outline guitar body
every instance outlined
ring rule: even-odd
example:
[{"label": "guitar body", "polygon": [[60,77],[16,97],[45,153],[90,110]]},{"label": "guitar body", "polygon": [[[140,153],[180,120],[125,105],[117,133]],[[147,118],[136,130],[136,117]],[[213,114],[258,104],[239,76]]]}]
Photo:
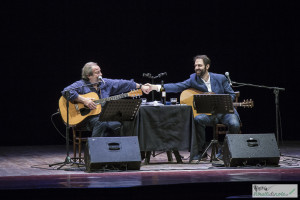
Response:
[{"label": "guitar body", "polygon": [[[73,126],[83,121],[86,117],[100,114],[101,110],[101,104],[98,105],[96,109],[92,110],[88,108],[82,103],[74,103],[69,102],[69,125],[72,126]],[[67,123],[67,109],[66,105],[67,101],[65,98],[66,97],[61,96],[61,97],[59,100],[59,108],[62,118],[65,123]],[[85,94],[79,96],[81,96],[88,98],[94,98],[94,100],[99,100],[99,98],[97,94],[93,92]]]},{"label": "guitar body", "polygon": [[193,96],[198,94],[202,94],[205,93],[192,88],[190,88],[185,90],[181,93],[180,98],[180,104],[184,104],[192,106],[193,110],[194,117],[195,117],[201,113],[197,113],[196,109],[194,107],[193,100]]},{"label": "guitar body", "polygon": [[[180,96],[180,103],[192,106],[194,117],[195,117],[200,114],[199,112],[198,114],[195,108],[194,109],[193,97],[194,95],[203,94],[214,94],[216,93],[206,92],[202,92],[192,88],[190,88],[183,91]],[[254,102],[250,99],[251,100],[245,100],[242,102],[233,102],[233,106],[238,107],[251,108],[254,106]],[[211,115],[207,113],[202,113],[203,114],[204,114]]]},{"label": "guitar body", "polygon": [[[87,107],[82,103],[74,103],[69,102],[69,124],[70,126],[74,126],[81,122],[86,118],[89,116],[97,115],[101,113],[101,103],[105,103],[106,101],[115,100],[122,99],[120,98],[130,97],[134,98],[139,97],[142,95],[142,91],[143,90],[139,89],[138,90],[134,90],[127,93],[122,94],[109,97],[108,98],[100,99],[96,93],[92,92],[85,94],[79,96],[81,96],[87,98],[93,98],[95,103],[96,103],[97,107],[96,109],[92,110]],[[61,96],[59,100],[59,107],[60,113],[64,122],[67,123],[67,108],[66,104],[67,102],[65,98],[66,97]]]}]

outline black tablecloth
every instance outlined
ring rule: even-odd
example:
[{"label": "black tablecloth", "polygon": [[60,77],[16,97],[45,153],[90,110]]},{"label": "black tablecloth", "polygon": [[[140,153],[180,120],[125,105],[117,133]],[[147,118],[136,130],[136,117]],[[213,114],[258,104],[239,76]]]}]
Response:
[{"label": "black tablecloth", "polygon": [[141,151],[155,151],[178,150],[190,150],[191,158],[198,153],[198,148],[194,123],[193,111],[191,106],[183,105],[170,105],[168,106],[141,106],[134,121],[127,121],[123,122],[121,133],[122,136],[138,136]]}]

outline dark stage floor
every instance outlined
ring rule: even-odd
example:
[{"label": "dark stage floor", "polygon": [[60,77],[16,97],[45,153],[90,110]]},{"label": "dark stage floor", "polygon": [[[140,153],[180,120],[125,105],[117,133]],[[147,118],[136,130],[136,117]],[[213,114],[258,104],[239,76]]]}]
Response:
[{"label": "dark stage floor", "polygon": [[168,162],[166,153],[162,153],[152,158],[149,165],[142,164],[141,169],[137,171],[123,171],[115,170],[90,173],[84,171],[85,167],[79,167],[76,165],[66,165],[60,170],[56,170],[60,165],[49,167],[49,164],[65,161],[66,153],[65,146],[29,146],[7,147],[0,147],[0,193],[9,196],[11,199],[21,195],[22,199],[64,199],[68,198],[75,199],[97,198],[106,199],[122,198],[131,199],[158,199],[165,198],[169,199],[186,198],[199,198],[204,197],[208,198],[251,197],[252,191],[252,184],[262,184],[300,183],[300,141],[284,142],[279,147],[281,154],[279,166],[258,166],[236,167],[227,168],[225,167],[215,167],[208,161],[202,161],[198,164],[192,164],[188,163],[189,157],[189,152],[181,151],[180,154],[184,157],[183,164],[177,164],[176,161]]}]

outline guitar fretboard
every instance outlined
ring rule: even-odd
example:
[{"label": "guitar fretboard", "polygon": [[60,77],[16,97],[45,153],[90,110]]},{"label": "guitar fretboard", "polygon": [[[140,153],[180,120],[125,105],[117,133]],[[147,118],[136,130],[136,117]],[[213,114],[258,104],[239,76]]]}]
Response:
[{"label": "guitar fretboard", "polygon": [[242,106],[242,103],[233,103],[233,106]]},{"label": "guitar fretboard", "polygon": [[107,98],[101,99],[94,101],[96,104],[102,104],[106,102],[107,101],[113,100],[117,100],[123,98],[128,97],[128,93],[124,93],[126,94],[115,95],[117,96],[112,96]]}]

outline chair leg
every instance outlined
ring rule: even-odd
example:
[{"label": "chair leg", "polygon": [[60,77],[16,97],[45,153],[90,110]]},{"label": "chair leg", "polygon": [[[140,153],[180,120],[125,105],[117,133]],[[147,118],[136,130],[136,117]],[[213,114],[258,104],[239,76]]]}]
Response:
[{"label": "chair leg", "polygon": [[82,143],[81,139],[79,139],[78,148],[79,162],[80,164],[81,162],[81,158],[82,160],[81,155],[81,141]]},{"label": "chair leg", "polygon": [[80,131],[79,135],[78,144],[78,148],[79,162],[80,164],[82,161],[81,155],[82,147],[82,139],[81,135],[82,136]]},{"label": "chair leg", "polygon": [[77,151],[76,146],[77,145],[76,142],[77,144],[76,137],[76,132],[73,128],[73,156],[75,157],[73,157],[75,160],[76,162],[76,149]]}]

